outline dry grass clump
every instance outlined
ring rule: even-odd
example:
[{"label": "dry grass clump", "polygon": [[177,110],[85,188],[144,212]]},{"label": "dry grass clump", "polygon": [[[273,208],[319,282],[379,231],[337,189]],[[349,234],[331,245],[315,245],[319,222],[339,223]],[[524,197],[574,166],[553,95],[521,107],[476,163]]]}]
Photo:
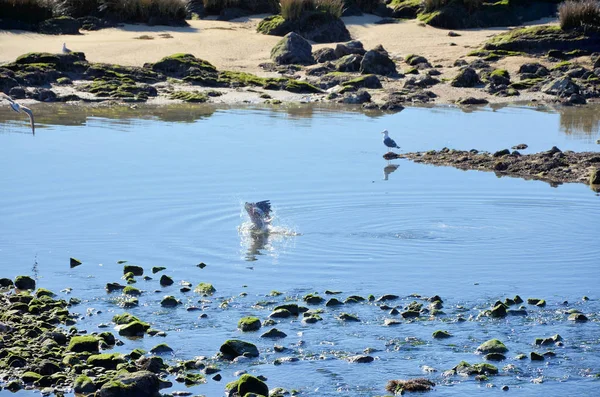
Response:
[{"label": "dry grass clump", "polygon": [[186,15],[186,10],[187,0],[100,0],[100,10],[105,12],[124,21],[139,22],[146,22],[152,17],[175,20],[184,20]]},{"label": "dry grass clump", "polygon": [[387,391],[396,394],[403,392],[423,392],[430,391],[436,384],[428,379],[424,378],[414,378],[407,380],[391,380],[387,383],[386,388]]},{"label": "dry grass clump", "polygon": [[303,12],[308,11],[319,11],[339,18],[342,14],[344,10],[344,4],[343,0],[281,0],[280,2],[281,14],[285,20],[296,20],[300,18]]},{"label": "dry grass clump", "polygon": [[594,0],[582,0],[580,1],[567,1],[561,4],[560,5],[558,10],[560,26],[563,30],[575,29],[589,26],[596,27],[600,27],[600,1]]}]

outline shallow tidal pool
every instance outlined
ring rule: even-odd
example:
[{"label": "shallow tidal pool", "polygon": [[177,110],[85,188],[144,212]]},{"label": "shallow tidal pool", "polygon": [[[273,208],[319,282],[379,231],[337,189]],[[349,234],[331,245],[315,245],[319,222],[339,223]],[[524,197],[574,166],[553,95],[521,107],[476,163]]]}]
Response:
[{"label": "shallow tidal pool", "polygon": [[[24,120],[6,108],[0,109],[0,278],[28,274],[61,297],[83,299],[72,310],[80,314],[76,327],[93,332],[126,310],[166,333],[167,337],[121,338],[125,343],[113,351],[124,352],[166,343],[175,351],[162,357],[169,363],[205,356],[221,369],[222,379],[189,388],[179,382],[162,393],[187,390],[197,395],[219,396],[238,371],[265,376],[270,388],[282,387],[303,396],[384,396],[387,380],[426,377],[437,383],[433,393],[452,396],[505,393],[500,386],[508,385],[510,395],[594,395],[600,385],[600,248],[599,242],[600,197],[583,184],[558,185],[401,161],[386,162],[380,131],[387,129],[404,152],[448,148],[496,151],[526,142],[528,154],[558,146],[561,150],[598,151],[600,112],[598,108],[503,107],[466,111],[451,107],[409,108],[397,114],[369,114],[301,104],[282,108],[181,106],[158,108],[82,108],[66,105],[41,105],[34,108],[39,126],[32,137]],[[264,326],[257,332],[243,333],[236,328],[239,318],[250,315],[267,320],[275,305],[297,302],[320,314],[321,320],[308,325],[301,316],[277,320],[274,326],[288,336],[275,340],[260,337],[273,326]],[[504,361],[494,362],[500,373],[485,380],[443,373],[463,360],[473,364],[485,361],[475,350],[482,343],[496,337],[509,347]],[[245,233],[244,201],[272,200],[275,232],[258,240]],[[143,290],[138,307],[122,309],[123,294],[105,292],[106,283],[123,281],[123,262],[142,266],[150,279],[136,278],[135,287]],[[231,363],[214,358],[222,342],[235,337],[258,345],[260,356],[254,359]],[[496,301],[521,295],[525,312],[496,319],[483,315]],[[442,314],[405,319],[400,315],[413,300],[427,308],[433,295],[443,298]],[[343,301],[350,295],[374,296],[375,300],[332,307],[302,301],[310,293]],[[217,293],[208,297],[180,290],[182,281],[213,283]],[[535,346],[534,340],[560,334],[563,345]],[[162,308],[159,301],[168,294],[183,302],[176,308]],[[580,324],[567,319],[569,310],[580,310],[590,320]],[[369,363],[350,363],[348,357],[366,353],[375,359]],[[162,273],[172,277],[176,284],[162,288],[158,281]],[[555,352],[542,361],[530,361],[529,353]],[[440,340],[431,337],[434,330],[447,330],[453,337]],[[529,297],[547,300],[543,307],[526,304]],[[341,312],[357,316],[359,322],[340,321]],[[69,257],[79,258],[84,264],[70,269]],[[377,301],[384,294],[397,294],[397,299]],[[149,270],[156,265],[167,268],[156,275]]]}]

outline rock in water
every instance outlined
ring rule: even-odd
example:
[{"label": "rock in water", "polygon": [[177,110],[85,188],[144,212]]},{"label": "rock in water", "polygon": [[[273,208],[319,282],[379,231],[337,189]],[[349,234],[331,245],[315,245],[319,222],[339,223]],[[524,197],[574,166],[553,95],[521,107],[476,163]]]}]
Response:
[{"label": "rock in water", "polygon": [[96,396],[101,397],[153,397],[158,395],[160,382],[158,376],[148,371],[137,371],[139,372],[127,373],[121,373],[110,381],[104,384],[100,390],[96,394]]},{"label": "rock in water", "polygon": [[314,64],[314,59],[312,53],[312,47],[308,41],[298,34],[294,32],[289,32],[271,51],[271,59],[278,64]]}]

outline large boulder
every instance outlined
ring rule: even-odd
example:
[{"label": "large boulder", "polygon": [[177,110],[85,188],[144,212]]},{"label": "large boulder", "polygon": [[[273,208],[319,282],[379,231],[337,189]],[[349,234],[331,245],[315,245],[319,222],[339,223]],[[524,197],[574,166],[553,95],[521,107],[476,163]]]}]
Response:
[{"label": "large boulder", "polygon": [[569,77],[561,77],[551,81],[542,87],[541,90],[543,92],[550,95],[555,95],[561,97],[567,97],[573,94],[579,93],[579,86],[572,81]]},{"label": "large boulder", "polygon": [[481,81],[477,73],[474,68],[468,67],[464,67],[460,69],[460,70],[457,76],[452,80],[451,85],[455,87],[473,87],[481,83]]},{"label": "large boulder", "polygon": [[160,382],[157,375],[148,371],[137,371],[139,372],[127,373],[121,373],[116,376],[110,381],[104,384],[100,390],[94,396],[101,397],[155,397],[159,395],[159,390]]},{"label": "large boulder", "polygon": [[295,32],[301,35],[307,39],[319,43],[327,43],[347,41],[350,40],[350,35],[346,27],[341,19],[326,13],[318,12],[306,11],[295,21],[286,20],[280,15],[269,16],[258,24],[257,31],[264,34],[279,36],[283,36],[290,32]]},{"label": "large boulder", "polygon": [[192,74],[206,73],[213,74],[217,72],[216,68],[208,62],[198,58],[191,54],[182,53],[178,53],[163,58],[159,61],[150,65],[153,71],[172,77],[180,78]]},{"label": "large boulder", "polygon": [[76,19],[71,17],[64,16],[46,20],[40,23],[39,28],[40,33],[46,34],[61,35],[73,35],[80,34],[79,30],[80,26],[80,22]]},{"label": "large boulder", "polygon": [[290,32],[278,43],[273,48],[271,51],[271,59],[276,63],[281,65],[284,64],[314,64],[314,59],[312,53],[312,47],[310,43],[301,36],[294,32]]},{"label": "large boulder", "polygon": [[397,73],[396,66],[395,64],[384,51],[379,51],[371,50],[366,52],[360,65],[360,72],[363,74],[373,74],[389,76]]}]

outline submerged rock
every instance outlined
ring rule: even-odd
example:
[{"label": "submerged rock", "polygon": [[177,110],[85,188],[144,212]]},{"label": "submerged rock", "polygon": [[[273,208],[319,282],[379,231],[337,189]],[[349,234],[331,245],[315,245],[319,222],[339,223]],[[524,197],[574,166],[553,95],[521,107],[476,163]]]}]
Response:
[{"label": "submerged rock", "polygon": [[240,340],[236,339],[231,339],[233,340],[228,340],[220,347],[220,351],[226,359],[232,360],[237,357],[243,355],[247,357],[258,357],[259,353],[257,348],[254,344]]}]

